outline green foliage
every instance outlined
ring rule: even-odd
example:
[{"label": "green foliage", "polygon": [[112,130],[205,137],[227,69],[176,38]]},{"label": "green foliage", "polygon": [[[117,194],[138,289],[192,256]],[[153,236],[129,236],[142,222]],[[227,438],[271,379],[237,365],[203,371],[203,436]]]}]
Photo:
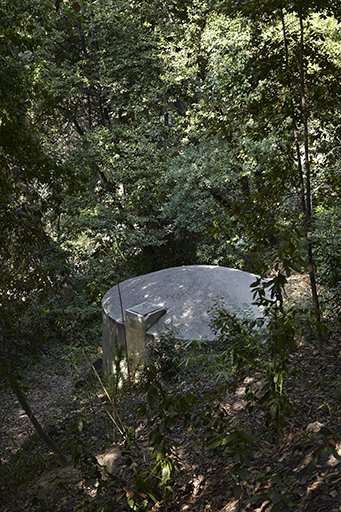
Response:
[{"label": "green foliage", "polygon": [[182,360],[181,350],[182,344],[177,331],[174,327],[166,327],[158,333],[157,339],[149,341],[147,348],[147,368],[152,367],[156,370],[160,378],[165,381],[170,381],[177,378],[179,374],[179,366]]},{"label": "green foliage", "polygon": [[183,397],[170,394],[167,386],[164,381],[160,380],[156,368],[151,368],[146,377],[146,382],[143,387],[142,391],[147,399],[145,404],[139,410],[139,415],[147,418],[148,424],[151,428],[149,439],[150,444],[153,449],[152,455],[154,462],[151,474],[155,474],[159,481],[159,487],[161,487],[163,494],[167,494],[168,491],[172,492],[170,479],[174,477],[172,473],[177,471],[178,459],[176,451],[177,446],[168,444],[167,439],[173,427],[181,417],[185,422],[187,417],[188,406],[192,398],[191,396]]},{"label": "green foliage", "polygon": [[[297,39],[300,30],[296,4],[269,2],[260,9],[251,3],[197,2],[158,3],[153,9],[144,0],[137,5],[121,0],[110,7],[104,2],[83,2],[79,9],[64,1],[55,12],[52,4],[28,2],[12,10],[2,1],[4,34],[2,55],[5,73],[0,84],[3,96],[2,149],[3,230],[4,290],[28,285],[28,269],[35,268],[30,274],[33,289],[38,280],[43,289],[47,283],[38,264],[46,245],[58,244],[56,259],[69,259],[72,278],[60,280],[77,291],[72,300],[50,299],[45,308],[52,324],[56,317],[73,328],[84,325],[83,338],[98,340],[99,317],[96,313],[102,292],[113,283],[106,255],[114,239],[118,240],[124,257],[119,264],[119,277],[123,278],[161,268],[191,263],[213,263],[254,271],[255,259],[270,260],[272,248],[304,236],[299,177],[292,128],[290,101],[293,97],[300,145],[304,141],[301,121]],[[316,187],[316,198],[322,202],[332,188],[339,187],[337,137],[332,127],[340,124],[337,106],[340,39],[338,22],[323,3],[316,3],[304,12],[306,84],[309,89],[309,115],[312,156],[312,185]],[[40,253],[31,250],[30,240],[40,240]],[[20,298],[14,307],[26,310]],[[48,276],[63,274],[54,267]],[[31,196],[31,202],[24,198],[23,187]],[[71,342],[71,330],[62,332]]]},{"label": "green foliage", "polygon": [[265,510],[269,509],[272,512],[279,512],[282,510],[287,510],[287,506],[296,506],[295,498],[297,498],[301,490],[295,488],[291,490],[292,484],[296,480],[293,478],[289,478],[288,480],[284,481],[274,474],[272,473],[259,473],[255,478],[256,482],[260,482],[260,486],[253,497],[249,498],[248,502],[252,503],[256,502],[260,499],[267,501],[263,508]]},{"label": "green foliage", "polygon": [[[235,373],[238,377],[238,382],[246,378],[253,366],[255,361],[259,359],[263,347],[262,342],[262,331],[257,328],[257,321],[244,310],[241,318],[237,313],[229,311],[218,298],[211,310],[211,318],[210,325],[213,332],[216,336],[217,345],[217,349],[214,354],[210,356],[210,363],[209,370],[215,371],[217,380],[225,380],[233,382]],[[235,386],[238,385],[236,381]]]},{"label": "green foliage", "polygon": [[[299,311],[297,307],[289,307],[284,304],[283,297],[286,278],[282,273],[278,262],[275,268],[278,272],[271,280],[263,281],[259,278],[252,286],[256,305],[263,308],[262,318],[257,319],[239,318],[235,313],[231,313],[218,302],[213,308],[213,316],[211,322],[211,326],[217,337],[218,344],[223,348],[213,359],[210,369],[214,369],[218,378],[227,380],[233,386],[234,392],[241,384],[245,385],[245,397],[249,410],[256,408],[264,411],[266,428],[271,430],[273,424],[275,433],[279,436],[281,428],[291,415],[292,405],[290,398],[290,389],[286,385],[289,376],[294,377],[296,372],[291,369],[290,362],[291,354],[296,351],[296,343],[295,338],[298,330],[312,322],[309,312],[304,310]],[[256,376],[263,376],[263,382],[260,387],[254,387],[253,382]],[[286,259],[285,263],[288,273],[295,260]]]},{"label": "green foliage", "polygon": [[[10,2],[0,2],[0,119],[0,335],[10,357],[57,339],[78,359],[84,347],[100,345],[101,297],[116,280],[110,259],[114,240],[120,250],[115,269],[120,280],[134,275],[183,264],[210,263],[263,272],[267,264],[276,260],[273,279],[254,287],[256,305],[264,307],[264,319],[241,318],[218,303],[214,305],[212,325],[218,337],[217,351],[206,344],[198,359],[198,368],[215,373],[216,381],[236,388],[246,380],[246,402],[262,411],[266,426],[278,434],[291,413],[290,383],[295,376],[290,364],[298,329],[309,329],[313,323],[310,312],[285,305],[283,290],[290,271],[305,269],[311,231],[320,282],[331,291],[334,304],[340,303],[340,242],[339,227],[340,157],[338,127],[340,123],[340,7],[325,0],[306,2],[203,1],[73,2]],[[249,448],[256,440],[241,426],[231,426],[222,412],[212,407],[187,415],[193,398],[173,396],[162,380],[177,378],[181,357],[173,333],[167,330],[149,352],[150,366],[144,385],[145,404],[140,410],[147,418],[153,455],[142,472],[137,463],[144,453],[128,430],[125,441],[125,455],[133,487],[105,476],[83,441],[74,444],[75,462],[82,469],[86,486],[115,487],[133,509],[144,508],[171,494],[177,467],[176,448],[167,444],[167,436],[177,422],[205,429],[208,448],[231,456],[234,497],[242,498]],[[273,511],[292,502],[275,475],[262,475],[258,497],[268,498]],[[123,354],[116,354],[116,375],[108,390],[117,398]],[[302,77],[307,97],[308,135],[302,105]],[[310,167],[302,170],[302,147],[308,146]],[[79,508],[91,506],[83,488]],[[252,378],[262,375],[263,385],[257,389]],[[44,503],[36,498],[33,506],[44,508]],[[198,348],[198,339],[185,346]],[[313,201],[313,217],[306,213]]]},{"label": "green foliage", "polygon": [[322,206],[317,209],[314,225],[313,235],[318,275],[320,282],[330,290],[332,295],[332,308],[335,314],[339,317],[339,310],[337,305],[340,297],[340,286],[341,276],[340,272],[341,258],[341,240],[339,227],[341,218],[341,214],[336,204],[334,207],[328,208]]}]

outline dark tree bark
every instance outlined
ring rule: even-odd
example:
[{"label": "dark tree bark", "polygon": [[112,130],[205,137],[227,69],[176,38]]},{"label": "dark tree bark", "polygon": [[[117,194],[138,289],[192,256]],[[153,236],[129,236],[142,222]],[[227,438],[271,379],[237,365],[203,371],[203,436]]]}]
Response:
[{"label": "dark tree bark", "polygon": [[[300,191],[299,196],[300,194],[301,207],[303,212],[306,213],[305,192],[304,178],[303,173],[301,161],[301,155],[299,142],[297,125],[295,113],[293,97],[291,95],[290,102],[290,107],[292,122],[295,145],[297,161],[299,175]],[[290,78],[289,67],[289,60],[288,47],[285,22],[283,9],[281,7],[281,16],[283,35],[284,39],[285,53],[285,62],[287,79],[287,83],[289,91],[292,92],[292,86]],[[298,188],[295,187],[295,193]]]},{"label": "dark tree bark", "polygon": [[[305,180],[301,162],[301,152],[298,137],[298,133],[293,98],[290,99],[290,106],[293,130],[295,144],[297,157],[297,162],[299,174],[300,189],[299,193],[302,210],[305,216],[305,235],[307,247],[308,267],[314,312],[316,323],[320,325],[321,319],[318,294],[317,292],[312,245],[310,233],[312,212],[311,207],[312,198],[311,197],[311,184],[310,161],[309,142],[307,112],[306,101],[306,90],[304,67],[304,33],[302,9],[302,5],[300,2],[299,7],[300,37],[300,62],[299,60],[300,72],[301,102],[301,109],[304,131],[304,148],[305,170]],[[281,17],[285,51],[285,56],[287,80],[288,89],[292,92],[292,86],[290,78],[289,69],[288,47],[286,33],[284,13],[281,8]],[[323,338],[318,328],[317,334],[320,346],[323,344]]]}]

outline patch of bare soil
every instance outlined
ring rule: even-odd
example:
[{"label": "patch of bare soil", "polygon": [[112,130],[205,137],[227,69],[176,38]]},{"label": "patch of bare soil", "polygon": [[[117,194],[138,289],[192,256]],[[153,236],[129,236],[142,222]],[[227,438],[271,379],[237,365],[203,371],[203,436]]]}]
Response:
[{"label": "patch of bare soil", "polygon": [[[178,444],[180,465],[179,474],[173,486],[174,495],[153,505],[152,511],[177,512],[261,512],[274,506],[276,511],[336,512],[340,510],[341,496],[341,446],[340,361],[341,355],[338,337],[334,336],[326,349],[320,354],[311,343],[303,342],[297,352],[292,355],[291,366],[298,372],[296,376],[288,378],[286,385],[293,404],[293,413],[282,431],[278,442],[259,428],[264,424],[262,414],[256,410],[248,413],[244,399],[245,387],[241,385],[236,394],[228,394],[220,404],[230,424],[237,427],[242,423],[260,434],[258,446],[251,447],[243,478],[235,477],[237,460],[233,461],[227,452],[209,452],[205,446],[200,428],[193,433],[183,427],[181,422],[173,428],[168,440]],[[40,386],[33,386],[27,395],[32,408],[43,423],[54,414],[62,413],[64,400],[74,400],[74,388],[71,375],[64,376],[41,372],[38,377]],[[1,442],[0,447],[3,462],[7,461],[9,453],[19,449],[24,439],[32,433],[32,429],[12,394],[8,390],[1,396],[0,411],[2,421],[0,427]],[[96,497],[96,491],[89,488],[87,496],[88,504],[83,510],[100,510],[120,512],[131,510],[124,499],[117,502],[114,494],[107,493],[105,497]],[[103,465],[110,465],[110,470],[118,477],[125,477],[128,469],[119,459],[120,447],[113,444],[105,446],[103,437],[103,448],[99,462]],[[309,282],[307,276],[292,276],[287,287],[288,299],[301,304],[309,297]],[[201,381],[195,384],[179,383],[174,388],[174,393],[181,395],[191,392],[200,399],[204,409],[208,394],[214,395],[214,386]],[[66,475],[66,482],[72,491],[63,501],[64,510],[71,512],[77,507],[77,491],[82,485],[81,474],[70,468],[71,473]],[[53,491],[50,482],[57,474],[63,479],[63,473],[55,470],[36,477],[35,486],[44,488],[48,496]],[[137,424],[137,441],[142,446],[146,446],[148,434],[144,421]],[[148,450],[137,464],[136,469],[144,469],[148,461]],[[10,506],[6,505],[0,510],[8,512],[14,511],[15,499]],[[27,510],[22,500],[17,505],[21,511]],[[123,399],[123,405],[129,409],[128,399]],[[131,488],[125,488],[127,498],[132,492]]]},{"label": "patch of bare soil", "polygon": [[286,286],[286,290],[287,298],[299,305],[305,304],[307,300],[309,300],[311,296],[310,289],[310,282],[308,274],[293,274],[288,278],[288,282]]}]

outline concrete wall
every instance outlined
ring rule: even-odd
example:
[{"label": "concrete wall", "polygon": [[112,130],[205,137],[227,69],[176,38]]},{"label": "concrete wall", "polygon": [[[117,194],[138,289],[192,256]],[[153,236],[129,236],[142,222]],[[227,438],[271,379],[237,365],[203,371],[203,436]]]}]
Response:
[{"label": "concrete wall", "polygon": [[109,312],[102,308],[102,333],[103,343],[104,365],[105,370],[111,374],[114,370],[114,362],[117,352],[118,345],[127,343],[128,355],[131,366],[131,371],[134,372],[137,368],[141,368],[145,362],[147,342],[156,337],[147,334],[147,330],[166,312],[166,309],[152,303],[144,302],[126,310],[125,313],[125,328],[122,321],[115,320],[111,317]]}]

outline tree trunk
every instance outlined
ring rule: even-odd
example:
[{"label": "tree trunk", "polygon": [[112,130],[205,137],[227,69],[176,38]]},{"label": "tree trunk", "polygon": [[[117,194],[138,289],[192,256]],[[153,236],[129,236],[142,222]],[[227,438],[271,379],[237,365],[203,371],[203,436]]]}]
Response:
[{"label": "tree trunk", "polygon": [[18,399],[19,402],[22,407],[36,430],[38,434],[43,440],[46,444],[60,460],[63,466],[68,466],[69,463],[65,455],[60,448],[59,448],[45,431],[34,415],[28,404],[10,367],[7,361],[6,356],[2,347],[0,347],[0,363],[10,383],[12,389]]},{"label": "tree trunk", "polygon": [[[303,59],[304,55],[304,32],[302,12],[302,6],[300,2],[299,7],[300,35],[300,74],[301,96],[301,108],[304,130],[305,175],[305,181],[304,178],[301,161],[301,154],[298,136],[298,132],[294,106],[293,98],[290,99],[290,106],[293,130],[296,151],[300,185],[300,192],[299,192],[302,210],[305,216],[305,235],[307,247],[308,267],[312,297],[314,313],[317,324],[319,324],[321,320],[318,295],[317,291],[311,238],[310,234],[311,222],[311,194],[310,163],[308,129],[305,86],[304,65]],[[291,93],[292,87],[289,71],[289,61],[285,22],[283,9],[281,9],[281,17],[285,51],[287,82],[288,88]],[[317,334],[320,347],[324,341],[318,328]]]},{"label": "tree trunk", "polygon": [[[294,106],[294,100],[291,94],[290,103],[290,107],[293,130],[295,145],[296,152],[300,186],[300,193],[299,193],[301,204],[302,211],[306,213],[305,193],[304,178],[302,168],[301,159],[301,155],[299,142],[297,125]],[[286,67],[287,83],[290,93],[292,93],[292,86],[290,78],[289,69],[289,58],[288,45],[286,33],[286,28],[283,9],[281,9],[281,14],[282,28],[284,40],[285,52],[285,59]]]},{"label": "tree trunk", "polygon": [[[302,13],[302,3],[299,4],[300,38],[300,76],[301,90],[302,114],[304,129],[305,164],[306,178],[306,231],[306,236],[308,260],[310,282],[311,286],[313,305],[315,317],[317,324],[320,324],[321,320],[318,295],[317,291],[312,246],[311,237],[310,235],[312,211],[311,206],[311,191],[310,168],[309,142],[308,135],[308,126],[306,104],[305,82],[303,57],[304,55],[304,33]],[[320,347],[323,343],[323,338],[319,328],[317,331]]]}]

